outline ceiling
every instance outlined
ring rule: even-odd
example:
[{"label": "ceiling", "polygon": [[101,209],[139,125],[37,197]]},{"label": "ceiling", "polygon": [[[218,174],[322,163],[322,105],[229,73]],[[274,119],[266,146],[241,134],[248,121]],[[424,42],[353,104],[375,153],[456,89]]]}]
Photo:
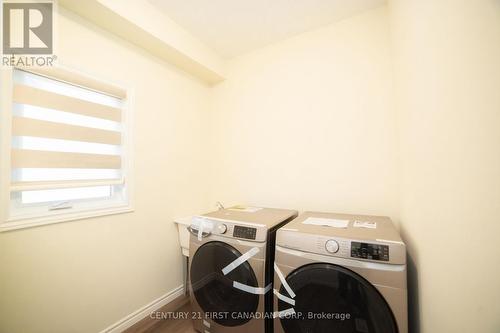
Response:
[{"label": "ceiling", "polygon": [[315,29],[366,10],[382,5],[386,0],[148,0],[161,11],[224,58],[232,58],[303,32]]}]

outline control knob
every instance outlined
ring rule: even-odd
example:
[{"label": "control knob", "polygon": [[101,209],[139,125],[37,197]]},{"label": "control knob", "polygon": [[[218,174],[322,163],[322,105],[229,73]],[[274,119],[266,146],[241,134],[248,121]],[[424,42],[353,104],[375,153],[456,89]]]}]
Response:
[{"label": "control knob", "polygon": [[227,226],[224,224],[218,224],[217,229],[218,233],[221,234],[225,234],[227,230]]},{"label": "control knob", "polygon": [[325,247],[326,251],[333,254],[334,253],[338,252],[339,248],[339,246],[338,242],[332,239],[330,240],[329,240],[325,243]]}]

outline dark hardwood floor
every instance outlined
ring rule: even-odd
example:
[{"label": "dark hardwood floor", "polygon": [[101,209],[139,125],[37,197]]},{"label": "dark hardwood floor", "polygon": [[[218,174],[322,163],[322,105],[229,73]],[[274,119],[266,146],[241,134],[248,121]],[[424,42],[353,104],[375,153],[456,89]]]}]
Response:
[{"label": "dark hardwood floor", "polygon": [[170,318],[165,318],[157,317],[160,319],[154,319],[147,317],[137,323],[125,331],[123,333],[196,333],[192,326],[191,318],[179,318],[179,314],[184,313],[190,313],[191,309],[188,297],[182,297],[156,311],[159,316],[162,314],[173,313]]}]

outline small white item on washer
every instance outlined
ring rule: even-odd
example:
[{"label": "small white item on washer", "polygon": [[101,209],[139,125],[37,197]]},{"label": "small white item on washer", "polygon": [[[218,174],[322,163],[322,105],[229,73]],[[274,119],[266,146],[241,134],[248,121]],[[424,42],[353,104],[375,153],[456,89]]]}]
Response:
[{"label": "small white item on washer", "polygon": [[245,212],[250,213],[254,213],[263,209],[264,208],[252,206],[236,206],[234,207],[228,208],[228,210],[235,211]]},{"label": "small white item on washer", "polygon": [[200,216],[194,216],[192,219],[191,224],[191,228],[198,231],[198,240],[200,241],[202,240],[203,232],[207,232],[208,233],[212,232],[212,231],[214,227],[214,223],[208,219]]},{"label": "small white item on washer", "polygon": [[303,224],[320,226],[324,226],[338,228],[347,228],[349,223],[349,220],[338,219],[324,218],[312,217],[308,218],[302,222]]},{"label": "small white item on washer", "polygon": [[376,229],[377,225],[376,222],[364,221],[354,221],[353,226],[353,227],[358,228],[363,228]]}]

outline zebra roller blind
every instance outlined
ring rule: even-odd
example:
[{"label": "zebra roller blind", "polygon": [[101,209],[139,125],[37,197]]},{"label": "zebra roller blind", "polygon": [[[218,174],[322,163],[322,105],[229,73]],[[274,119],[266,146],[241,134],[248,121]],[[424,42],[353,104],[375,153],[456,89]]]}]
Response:
[{"label": "zebra roller blind", "polygon": [[13,71],[11,157],[11,206],[13,215],[37,214],[54,211],[77,209],[95,209],[123,203],[126,199],[126,168],[124,168],[124,144],[125,130],[123,113],[125,98],[114,96],[82,86],[16,69]]}]

